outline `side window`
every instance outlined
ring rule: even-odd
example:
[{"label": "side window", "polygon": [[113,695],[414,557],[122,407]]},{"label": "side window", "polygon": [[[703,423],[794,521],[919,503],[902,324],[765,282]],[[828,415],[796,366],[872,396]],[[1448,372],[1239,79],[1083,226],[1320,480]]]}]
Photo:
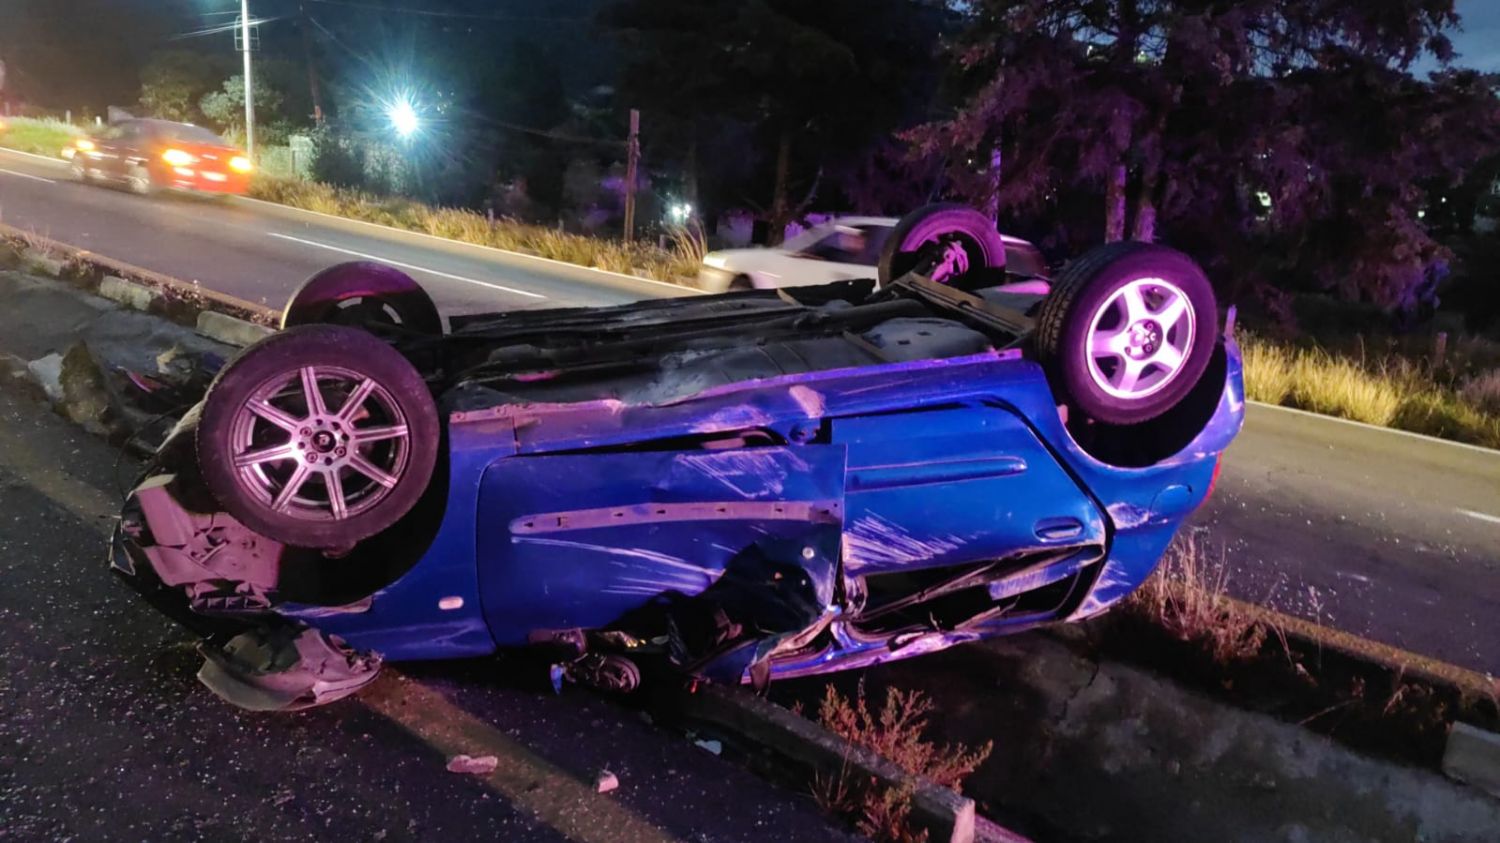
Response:
[{"label": "side window", "polygon": [[[867,257],[872,251],[871,226],[836,226],[833,230],[798,254],[799,257],[839,263],[873,265],[876,261]],[[878,255],[878,247],[873,252]]]}]

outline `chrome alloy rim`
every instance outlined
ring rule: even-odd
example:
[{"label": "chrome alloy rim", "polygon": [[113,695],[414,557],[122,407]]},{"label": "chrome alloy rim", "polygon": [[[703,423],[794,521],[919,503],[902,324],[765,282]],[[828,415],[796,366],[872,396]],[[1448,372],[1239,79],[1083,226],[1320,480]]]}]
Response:
[{"label": "chrome alloy rim", "polygon": [[1113,397],[1130,400],[1142,399],[1161,391],[1178,378],[1184,368],[1195,337],[1195,317],[1189,298],[1179,286],[1160,278],[1140,278],[1127,283],[1114,292],[1094,313],[1090,322],[1085,353],[1089,374],[1096,386]]},{"label": "chrome alloy rim", "polygon": [[342,521],[365,512],[387,497],[406,469],[411,449],[409,422],[388,390],[360,373],[334,366],[306,366],[274,376],[261,384],[235,416],[231,429],[231,453],[236,477],[243,490],[274,512],[307,521]]}]

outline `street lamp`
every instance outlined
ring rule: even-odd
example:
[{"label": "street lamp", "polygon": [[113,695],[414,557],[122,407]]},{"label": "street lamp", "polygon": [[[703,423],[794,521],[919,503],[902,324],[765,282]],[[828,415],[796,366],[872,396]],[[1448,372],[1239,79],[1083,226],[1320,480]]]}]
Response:
[{"label": "street lamp", "polygon": [[243,53],[243,71],[245,104],[245,145],[247,157],[254,161],[254,114],[251,46],[251,20],[249,10],[249,0],[241,0],[241,45]]},{"label": "street lamp", "polygon": [[402,140],[409,140],[421,128],[421,121],[411,101],[405,96],[388,105],[386,109],[386,115],[397,134]]}]

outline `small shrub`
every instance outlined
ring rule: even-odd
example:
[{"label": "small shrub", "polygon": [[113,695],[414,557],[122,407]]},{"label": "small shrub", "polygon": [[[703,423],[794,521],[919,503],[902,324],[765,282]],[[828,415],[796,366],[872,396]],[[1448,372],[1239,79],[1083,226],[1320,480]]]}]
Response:
[{"label": "small shrub", "polygon": [[1211,560],[1197,538],[1189,535],[1169,548],[1157,570],[1126,602],[1127,611],[1134,611],[1179,640],[1199,644],[1214,661],[1222,664],[1254,658],[1259,654],[1271,630],[1260,620],[1247,614],[1238,603],[1228,598],[1229,569],[1222,556]]},{"label": "small shrub", "polygon": [[[827,686],[817,714],[821,725],[841,738],[879,754],[908,773],[955,789],[989,757],[994,746],[990,741],[975,749],[960,744],[935,744],[925,738],[934,703],[922,692],[887,688],[885,701],[878,714],[869,708],[862,680],[853,699],[847,698],[831,685]],[[847,768],[833,778],[816,782],[814,795],[825,810],[854,818],[859,831],[875,840],[908,843],[927,840],[926,832],[910,828],[911,790],[878,787],[874,781],[853,781]]]}]

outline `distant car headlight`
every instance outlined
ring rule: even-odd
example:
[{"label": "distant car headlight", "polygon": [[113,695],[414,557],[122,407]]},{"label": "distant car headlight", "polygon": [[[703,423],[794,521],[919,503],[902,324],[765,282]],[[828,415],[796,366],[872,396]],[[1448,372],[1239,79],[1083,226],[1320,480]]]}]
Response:
[{"label": "distant car headlight", "polygon": [[230,159],[229,164],[230,169],[239,173],[248,173],[252,171],[253,165],[250,159],[245,156],[235,156]]},{"label": "distant car headlight", "polygon": [[75,140],[74,144],[77,150],[86,152],[96,150],[96,145],[92,140],[85,138],[80,138]]},{"label": "distant car headlight", "polygon": [[725,257],[713,254],[709,254],[703,258],[703,263],[708,266],[719,269],[727,269],[727,260]]},{"label": "distant car headlight", "polygon": [[166,163],[175,167],[182,167],[196,163],[198,158],[182,150],[176,149],[168,149],[162,153],[162,158]]}]

